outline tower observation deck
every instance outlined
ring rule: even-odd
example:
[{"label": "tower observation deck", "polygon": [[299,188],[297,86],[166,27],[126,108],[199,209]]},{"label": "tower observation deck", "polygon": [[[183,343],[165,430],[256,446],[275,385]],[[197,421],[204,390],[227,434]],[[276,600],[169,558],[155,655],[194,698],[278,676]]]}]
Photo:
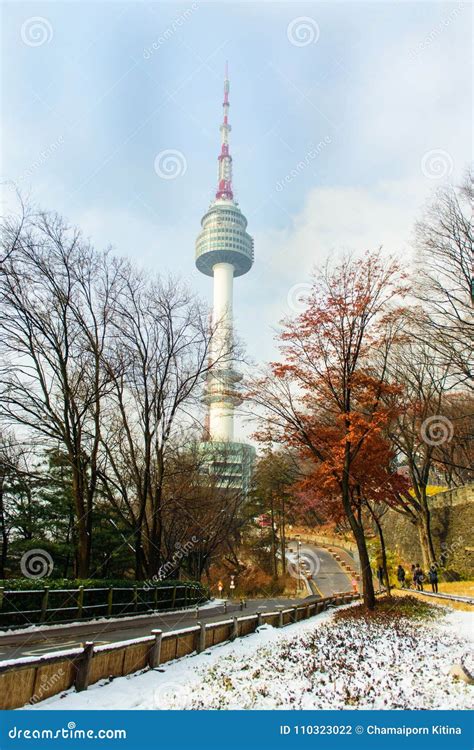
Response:
[{"label": "tower observation deck", "polygon": [[234,198],[232,184],[232,158],[229,147],[229,135],[231,128],[228,120],[229,110],[229,83],[227,64],[224,85],[223,120],[220,127],[221,147],[218,159],[218,182],[215,199],[201,220],[201,230],[196,241],[196,266],[200,272],[213,278],[213,297],[211,359],[215,364],[206,379],[204,401],[208,406],[208,444],[206,450],[216,454],[215,450],[211,451],[212,443],[221,455],[220,460],[216,459],[222,468],[224,451],[229,458],[223,463],[232,467],[232,478],[228,479],[235,484],[240,481],[237,465],[241,464],[241,486],[248,484],[248,475],[254,455],[253,447],[244,443],[234,443],[234,410],[242,401],[238,387],[242,376],[234,368],[232,353],[233,345],[233,279],[247,273],[253,265],[254,255],[253,239],[247,232],[247,221]]}]

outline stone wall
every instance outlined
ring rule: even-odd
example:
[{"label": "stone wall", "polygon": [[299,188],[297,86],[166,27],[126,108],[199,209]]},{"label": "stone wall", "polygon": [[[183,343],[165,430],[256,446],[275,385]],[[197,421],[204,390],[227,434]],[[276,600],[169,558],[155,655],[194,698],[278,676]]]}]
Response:
[{"label": "stone wall", "polygon": [[[430,500],[432,514],[432,533],[435,550],[439,557],[444,549],[446,557],[446,569],[459,574],[464,578],[474,578],[474,484],[434,495]],[[384,517],[383,528],[387,546],[407,565],[418,562],[422,564],[422,556],[416,529],[405,516],[391,510]]]}]

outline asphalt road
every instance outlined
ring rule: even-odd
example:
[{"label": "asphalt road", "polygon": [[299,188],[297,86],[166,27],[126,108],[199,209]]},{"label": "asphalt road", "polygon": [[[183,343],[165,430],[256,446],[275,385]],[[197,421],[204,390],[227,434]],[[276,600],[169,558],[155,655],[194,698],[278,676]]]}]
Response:
[{"label": "asphalt road", "polygon": [[[199,621],[214,622],[236,615],[254,614],[258,611],[274,611],[280,606],[286,607],[301,603],[302,599],[279,598],[271,599],[250,599],[242,612],[238,602],[228,602],[226,614],[224,605],[206,606],[200,609],[198,618],[195,610],[191,610],[153,615],[139,619],[127,618],[128,622],[91,622],[78,625],[66,625],[60,629],[52,629],[45,633],[35,632],[0,635],[0,661],[28,656],[38,656],[60,650],[77,647],[86,641],[94,641],[97,645],[128,640],[150,635],[152,629],[157,628],[166,631],[187,627],[194,625]],[[307,597],[308,601],[337,593],[351,591],[351,578],[326,549],[302,543],[300,550],[300,562],[308,577],[312,596]],[[297,562],[296,543],[290,542],[289,570],[296,578],[295,569],[291,567],[291,560]]]},{"label": "asphalt road", "polygon": [[[300,560],[304,566],[306,562],[306,569],[310,577],[310,583],[313,593],[318,593],[324,597],[336,593],[352,591],[352,580],[350,575],[346,573],[332,555],[326,549],[308,544],[302,543],[300,549]],[[295,542],[290,542],[288,546],[294,560],[297,558],[297,546]]]},{"label": "asphalt road", "polygon": [[[278,607],[287,607],[301,603],[302,599],[277,598],[248,600],[245,608],[241,610],[239,602],[229,602],[227,606],[227,615],[223,604],[202,607],[197,618],[195,609],[156,615],[126,623],[114,622],[85,623],[78,626],[66,625],[60,631],[51,629],[47,634],[36,632],[0,635],[0,661],[4,660],[29,656],[40,656],[48,653],[79,646],[86,641],[94,641],[97,645],[128,640],[150,635],[152,629],[158,628],[164,631],[174,630],[195,625],[198,621],[215,622],[228,618],[234,615],[243,616],[261,611],[276,611]],[[312,601],[315,597],[308,597],[306,601]]]}]

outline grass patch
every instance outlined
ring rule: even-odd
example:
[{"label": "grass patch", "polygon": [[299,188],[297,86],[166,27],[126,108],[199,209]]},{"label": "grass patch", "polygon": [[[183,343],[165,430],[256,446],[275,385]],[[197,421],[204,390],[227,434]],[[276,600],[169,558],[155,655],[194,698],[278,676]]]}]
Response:
[{"label": "grass patch", "polygon": [[451,582],[439,582],[439,589],[440,593],[452,594],[455,595],[473,597],[474,595],[474,581],[455,581]]},{"label": "grass patch", "polygon": [[334,620],[347,620],[360,619],[372,621],[386,622],[401,619],[408,619],[416,621],[433,620],[437,618],[445,613],[442,608],[433,606],[413,596],[407,595],[402,597],[388,597],[378,598],[375,609],[373,610],[367,610],[363,604],[337,611],[334,616]]}]

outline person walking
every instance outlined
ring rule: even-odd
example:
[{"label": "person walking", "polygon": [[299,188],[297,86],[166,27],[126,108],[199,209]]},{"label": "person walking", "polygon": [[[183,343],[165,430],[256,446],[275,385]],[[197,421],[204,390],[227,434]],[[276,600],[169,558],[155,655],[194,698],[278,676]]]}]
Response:
[{"label": "person walking", "polygon": [[415,581],[416,589],[419,591],[424,591],[423,587],[424,575],[422,570],[419,564],[417,562],[415,569],[414,577]]},{"label": "person walking", "polygon": [[405,571],[402,565],[400,564],[398,565],[397,574],[397,579],[401,588],[405,588],[405,580],[406,576]]},{"label": "person walking", "polygon": [[434,593],[438,593],[438,572],[435,564],[432,564],[429,571],[428,576],[429,581],[431,585],[433,594]]}]

